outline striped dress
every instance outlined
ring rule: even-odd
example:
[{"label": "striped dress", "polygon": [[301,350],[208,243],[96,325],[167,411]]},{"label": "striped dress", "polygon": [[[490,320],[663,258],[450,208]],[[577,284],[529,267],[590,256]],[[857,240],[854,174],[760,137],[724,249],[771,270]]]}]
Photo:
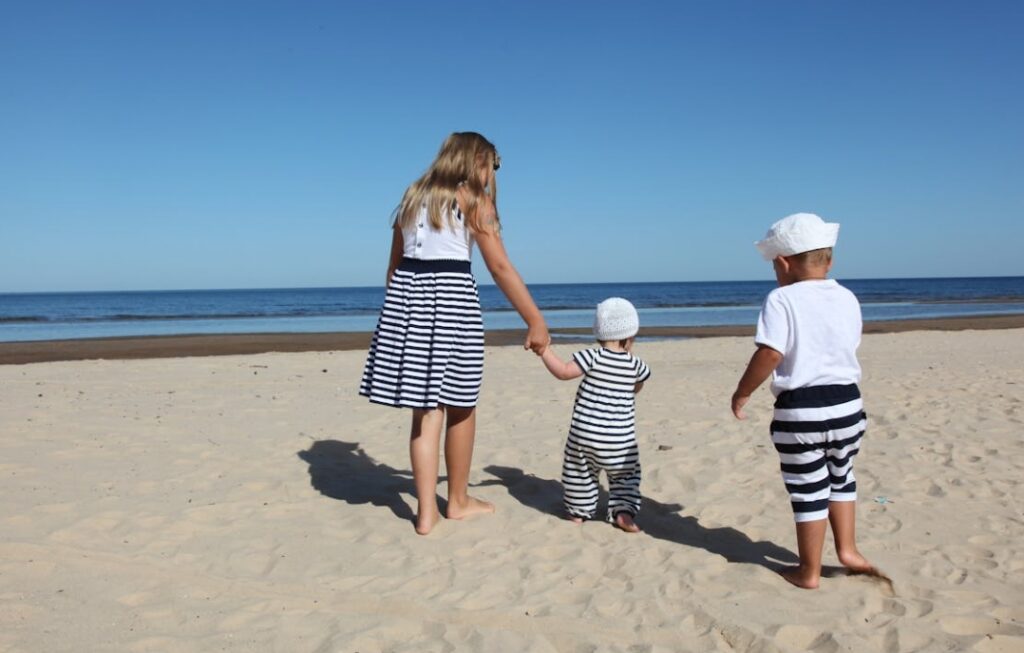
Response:
[{"label": "striped dress", "polygon": [[651,370],[642,360],[628,352],[617,352],[604,348],[592,348],[575,353],[573,359],[585,373],[577,392],[568,437],[565,446],[562,473],[565,509],[571,515],[588,519],[593,518],[597,510],[599,489],[598,476],[603,469],[609,481],[609,498],[607,518],[611,520],[622,511],[636,516],[640,508],[641,496],[639,487],[641,476],[638,447],[635,434],[635,385],[649,378]]},{"label": "striped dress", "polygon": [[439,231],[431,229],[424,209],[415,223],[403,231],[404,259],[390,278],[384,303],[371,344],[360,385],[360,393],[372,402],[395,407],[431,409],[441,406],[474,407],[478,400],[483,374],[483,326],[478,290],[469,262],[472,241],[459,210],[453,207],[451,216],[445,216],[446,226]]}]

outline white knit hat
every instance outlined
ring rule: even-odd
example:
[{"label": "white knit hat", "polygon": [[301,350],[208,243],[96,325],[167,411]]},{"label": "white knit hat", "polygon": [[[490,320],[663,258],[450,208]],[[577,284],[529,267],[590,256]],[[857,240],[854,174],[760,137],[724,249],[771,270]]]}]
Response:
[{"label": "white knit hat", "polygon": [[836,223],[826,223],[819,216],[809,213],[798,213],[786,217],[774,223],[768,231],[764,239],[754,243],[766,260],[772,260],[779,256],[789,256],[817,249],[833,247],[837,241],[840,224]]},{"label": "white knit hat", "polygon": [[639,318],[635,307],[625,299],[617,297],[613,297],[603,301],[597,305],[594,323],[594,334],[599,341],[610,341],[626,339],[636,335],[639,327]]}]

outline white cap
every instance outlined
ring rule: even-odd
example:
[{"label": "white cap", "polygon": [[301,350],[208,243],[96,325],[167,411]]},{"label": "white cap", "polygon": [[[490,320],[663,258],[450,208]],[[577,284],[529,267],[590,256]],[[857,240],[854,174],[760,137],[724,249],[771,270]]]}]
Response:
[{"label": "white cap", "polygon": [[766,260],[772,260],[779,256],[789,256],[813,250],[832,247],[836,244],[840,225],[836,223],[826,223],[819,216],[809,213],[798,213],[786,217],[773,224],[766,234],[765,239],[754,243]]},{"label": "white cap", "polygon": [[597,305],[594,323],[594,333],[596,338],[601,341],[611,341],[629,338],[637,334],[639,326],[639,318],[635,307],[628,301],[622,298],[613,297],[603,301]]}]

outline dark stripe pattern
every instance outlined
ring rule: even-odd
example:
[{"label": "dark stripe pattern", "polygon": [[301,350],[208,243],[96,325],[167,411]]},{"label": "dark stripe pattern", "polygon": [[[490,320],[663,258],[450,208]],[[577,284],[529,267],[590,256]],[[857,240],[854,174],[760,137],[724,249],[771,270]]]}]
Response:
[{"label": "dark stripe pattern", "polygon": [[565,508],[570,515],[591,519],[596,514],[599,491],[598,477],[602,469],[607,474],[609,482],[608,520],[623,511],[635,516],[640,508],[641,497],[640,490],[641,470],[635,432],[635,385],[650,377],[650,370],[643,361],[627,352],[614,352],[600,347],[577,352],[573,358],[585,374],[578,389],[564,454],[562,474]]},{"label": "dark stripe pattern", "polygon": [[829,501],[856,501],[856,484],[852,466],[866,428],[866,419],[858,386],[851,384],[806,387],[781,393],[775,403],[774,418],[770,427],[772,439],[779,456],[783,480],[790,496],[795,518],[799,522],[827,519]]},{"label": "dark stripe pattern", "polygon": [[372,402],[397,407],[431,409],[443,405],[461,407],[476,406],[483,374],[483,327],[478,291],[468,261],[422,260],[406,258],[392,275],[376,330],[372,340],[360,387],[360,394],[369,398]]}]

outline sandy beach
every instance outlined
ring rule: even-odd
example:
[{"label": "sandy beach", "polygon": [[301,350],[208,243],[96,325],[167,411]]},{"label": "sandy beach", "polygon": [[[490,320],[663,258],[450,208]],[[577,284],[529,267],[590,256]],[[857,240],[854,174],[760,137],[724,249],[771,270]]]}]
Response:
[{"label": "sandy beach", "polygon": [[[162,354],[102,355],[84,345],[9,343],[0,348],[0,367],[0,651],[9,653],[254,651],[367,653],[390,651],[584,652],[968,651],[1003,653],[1024,651],[1024,329],[989,321],[936,330],[868,333],[860,350],[869,428],[855,468],[860,488],[858,538],[862,552],[892,577],[892,586],[829,567],[818,592],[791,588],[775,572],[796,559],[792,517],[768,434],[772,398],[765,387],[756,394],[742,423],[728,412],[729,396],[754,346],[748,336],[641,342],[636,349],[654,371],[638,401],[638,430],[644,474],[640,535],[628,535],[598,521],[575,526],[560,518],[561,451],[576,383],[555,381],[532,354],[489,340],[472,481],[476,495],[496,503],[497,514],[465,522],[442,522],[428,538],[415,535],[407,442],[408,412],[371,405],[356,395],[365,341],[273,352],[279,342],[234,351],[178,346]],[[825,563],[837,564],[829,540]],[[577,345],[557,344],[564,356]]]}]

